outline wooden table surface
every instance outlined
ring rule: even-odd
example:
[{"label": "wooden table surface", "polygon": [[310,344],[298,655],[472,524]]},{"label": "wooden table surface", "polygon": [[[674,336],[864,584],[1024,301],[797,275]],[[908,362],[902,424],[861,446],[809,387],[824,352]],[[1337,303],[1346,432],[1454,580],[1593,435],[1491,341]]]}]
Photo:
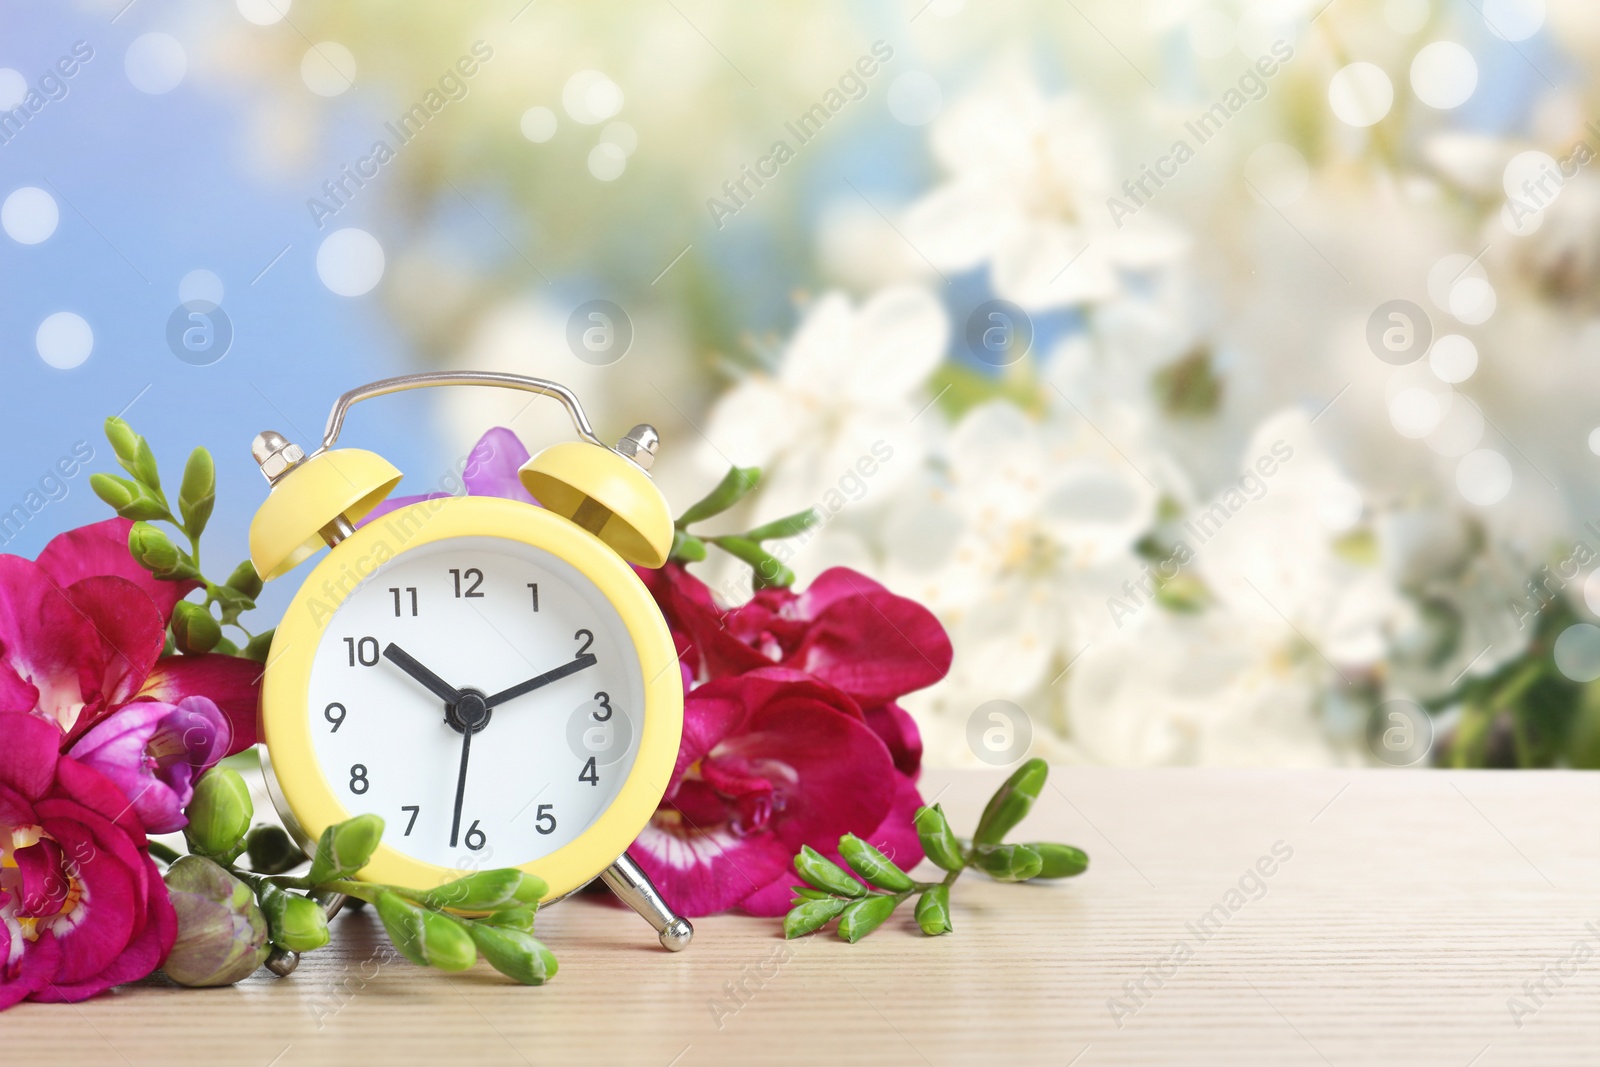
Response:
[{"label": "wooden table surface", "polygon": [[[679,956],[662,951],[641,919],[587,899],[565,902],[540,915],[540,933],[562,960],[559,978],[542,989],[515,988],[484,966],[454,977],[383,959],[384,937],[369,910],[336,919],[334,944],[310,956],[289,980],[259,975],[233,988],[187,992],[153,979],[76,1006],[25,1004],[0,1016],[0,1056],[7,1064],[248,1064],[256,1067],[348,1063],[600,1064],[811,1063],[1275,1064],[1592,1065],[1600,1061],[1600,774],[1561,773],[1135,771],[1061,769],[1019,833],[1080,844],[1093,858],[1085,876],[1049,886],[1009,886],[966,875],[953,891],[955,934],[924,939],[904,915],[853,947],[830,935],[785,944],[775,921],[728,915],[698,921],[695,943]],[[969,829],[1000,772],[927,772],[924,794],[940,796],[958,829]]]}]

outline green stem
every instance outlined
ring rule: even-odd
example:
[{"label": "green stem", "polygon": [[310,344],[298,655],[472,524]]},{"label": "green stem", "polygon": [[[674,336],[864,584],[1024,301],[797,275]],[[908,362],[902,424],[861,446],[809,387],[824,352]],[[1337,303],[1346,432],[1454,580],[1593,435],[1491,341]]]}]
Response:
[{"label": "green stem", "polygon": [[169,865],[182,858],[182,854],[161,842],[149,840],[147,846],[150,855]]}]

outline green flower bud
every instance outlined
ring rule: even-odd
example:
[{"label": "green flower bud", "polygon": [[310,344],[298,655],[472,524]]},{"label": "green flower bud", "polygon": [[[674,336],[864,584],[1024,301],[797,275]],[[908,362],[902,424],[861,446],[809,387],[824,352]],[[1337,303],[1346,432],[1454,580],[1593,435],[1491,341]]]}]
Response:
[{"label": "green flower bud", "polygon": [[1089,862],[1088,854],[1077,848],[1069,845],[1054,843],[1032,843],[1027,846],[1040,854],[1042,864],[1040,872],[1035,878],[1052,879],[1070,877],[1080,874],[1087,869]]},{"label": "green flower bud", "polygon": [[693,562],[702,561],[708,556],[704,541],[699,538],[680,529],[675,529],[673,545],[669,555],[671,559],[686,562]]},{"label": "green flower bud", "polygon": [[242,657],[255,662],[265,664],[269,658],[275,630],[267,630],[252,637],[240,653]]},{"label": "green flower bud", "polygon": [[424,894],[422,900],[427,906],[468,911],[489,911],[509,906],[536,902],[546,894],[548,887],[543,880],[513,868],[505,868],[479,872],[456,879]]},{"label": "green flower bud", "polygon": [[463,928],[463,923],[444,914],[428,910],[385,889],[379,894],[376,904],[379,915],[392,942],[406,958],[419,965],[437,967],[448,972],[469,969],[477,959],[472,936]]},{"label": "green flower bud", "polygon": [[118,460],[130,473],[134,473],[134,463],[138,448],[139,437],[123,419],[113,416],[106,419],[104,425],[104,432]]},{"label": "green flower bud", "polygon": [[928,859],[947,872],[964,869],[965,861],[959,841],[954,834],[940,806],[936,804],[931,807],[922,807],[917,810],[914,819],[921,844]]},{"label": "green flower bud", "polygon": [[255,872],[267,875],[283,874],[304,862],[308,858],[282,827],[273,824],[255,827],[247,836],[246,847],[251,867]]},{"label": "green flower bud", "polygon": [[258,907],[250,887],[207,858],[192,855],[180,858],[166,871],[165,882],[177,919],[177,936],[161,969],[181,985],[201,987],[229,985],[251,975],[266,959],[270,951],[267,921]]},{"label": "green flower bud", "polygon": [[824,926],[844,911],[852,902],[839,897],[825,896],[818,899],[806,899],[788,911],[784,921],[784,935],[787,940],[807,935]]},{"label": "green flower bud", "polygon": [[129,550],[135,561],[148,570],[157,578],[172,580],[182,580],[196,577],[198,573],[186,555],[178,549],[164,533],[147,522],[142,521],[134,523],[129,532]]},{"label": "green flower bud", "polygon": [[250,560],[247,559],[240,563],[234,570],[224,584],[238,591],[247,597],[253,599],[259,595],[263,587],[263,582]]},{"label": "green flower bud", "polygon": [[920,897],[915,909],[915,918],[924,935],[934,936],[950,932],[952,928],[949,912],[949,885],[939,884],[928,889]]},{"label": "green flower bud", "polygon": [[1038,876],[1042,872],[1043,860],[1038,850],[1026,845],[1005,844],[978,846],[975,858],[976,865],[998,881],[1005,882],[1024,881]]},{"label": "green flower bud", "polygon": [[983,812],[973,839],[979,845],[998,844],[1027,814],[1043,788],[1049,773],[1048,764],[1041,758],[1032,758],[1023,763],[993,795]]},{"label": "green flower bud", "polygon": [[262,881],[257,888],[257,895],[262,911],[267,918],[272,943],[280,949],[296,952],[308,952],[327,945],[330,937],[325,910],[317,902],[303,895],[288,892],[270,882]]},{"label": "green flower bud", "polygon": [[804,880],[821,889],[850,897],[861,897],[867,890],[856,880],[807,845],[803,847],[794,860],[794,867]]},{"label": "green flower bud", "polygon": [[139,435],[130,473],[151,490],[159,492],[161,485],[157,463],[147,440]]},{"label": "green flower bud", "polygon": [[214,506],[216,485],[214,464],[211,456],[205,448],[197,447],[191,454],[186,464],[179,494],[179,510],[184,522],[187,533],[191,538],[199,538],[206,525]]},{"label": "green flower bud", "polygon": [[874,895],[852,902],[842,912],[837,930],[839,937],[853,944],[880,926],[894,911],[898,903],[896,897],[885,895]]},{"label": "green flower bud", "polygon": [[761,473],[759,468],[744,468],[732,467],[715,488],[706,496],[688,508],[678,519],[676,525],[681,529],[725,511],[739,501],[759,483]]},{"label": "green flower bud", "polygon": [[556,975],[558,967],[555,957],[546,946],[528,933],[518,930],[472,922],[467,925],[471,940],[495,969],[525,985],[540,985]]},{"label": "green flower bud", "polygon": [[320,837],[307,878],[315,885],[350,877],[366,866],[380,841],[384,830],[384,820],[375,814],[364,814],[327,827]]},{"label": "green flower bud", "polygon": [[488,925],[529,932],[533,931],[537,910],[536,905],[526,907],[506,907],[494,911],[479,921]]},{"label": "green flower bud", "polygon": [[749,531],[744,535],[746,539],[758,543],[770,540],[786,539],[797,536],[818,523],[821,519],[820,513],[814,507],[759,526]]},{"label": "green flower bud", "polygon": [[205,773],[195,786],[191,800],[185,810],[188,821],[184,833],[191,852],[230,863],[243,850],[245,837],[253,816],[253,805],[244,779],[235,770],[217,765]]},{"label": "green flower bud", "polygon": [[171,622],[172,632],[178,651],[190,655],[204,654],[213,650],[222,638],[220,625],[205,606],[187,601],[179,601],[175,606]]},{"label": "green flower bud", "polygon": [[830,899],[832,895],[824,891],[802,886],[792,886],[791,891],[796,895],[791,904],[797,904],[805,900],[813,900]]},{"label": "green flower bud", "polygon": [[113,508],[122,517],[137,520],[153,520],[167,517],[167,509],[141,485],[134,481],[96,472],[90,476],[91,487],[98,497]]},{"label": "green flower bud", "polygon": [[914,884],[912,879],[891,860],[876,848],[852,834],[848,834],[840,839],[840,852],[851,868],[857,874],[876,887],[894,892],[899,892],[911,889]]}]

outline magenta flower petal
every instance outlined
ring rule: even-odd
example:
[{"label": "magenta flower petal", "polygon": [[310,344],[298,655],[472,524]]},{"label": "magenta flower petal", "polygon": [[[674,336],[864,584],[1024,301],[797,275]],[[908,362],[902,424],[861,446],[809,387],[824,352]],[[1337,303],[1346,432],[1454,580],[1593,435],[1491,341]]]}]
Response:
[{"label": "magenta flower petal", "polygon": [[20,878],[18,889],[20,899],[17,915],[31,917],[50,915],[60,910],[66,899],[69,882],[62,865],[63,853],[59,843],[43,837],[33,845],[15,850],[13,855]]},{"label": "magenta flower petal", "polygon": [[158,660],[135,699],[178,704],[188,697],[203,696],[212,701],[228,720],[231,736],[225,755],[230,755],[253,746],[258,741],[257,724],[261,665],[249,660],[217,653],[198,656],[169,656]]},{"label": "magenta flower petal", "polygon": [[534,499],[523,486],[518,475],[519,468],[529,460],[530,454],[514,432],[504,427],[493,427],[481,437],[468,457],[462,476],[469,496],[492,496],[535,503]]},{"label": "magenta flower petal", "polygon": [[74,610],[64,594],[34,562],[14,556],[0,554],[0,664],[12,677],[4,688],[14,701],[28,692],[23,686],[31,687],[35,693],[32,705],[9,709],[33,711],[67,729],[75,723],[87,700],[93,698],[103,664],[102,642],[87,619]]},{"label": "magenta flower petal", "polygon": [[223,757],[231,739],[230,723],[212,701],[204,697],[186,697],[176,706],[154,701],[130,703],[85,734],[70,750],[70,756],[114,782],[127,798],[148,833],[174,832],[187,824],[182,810],[192,796],[192,781]]},{"label": "magenta flower petal", "polygon": [[128,519],[114,518],[64,532],[51,540],[38,556],[37,563],[57,586],[64,588],[84,578],[94,576],[116,576],[131,582],[149,597],[160,612],[163,622],[170,619],[175,603],[200,585],[197,581],[174,582],[157,579],[133,560],[128,550],[129,531],[133,523]]},{"label": "magenta flower petal", "polygon": [[97,657],[83,662],[96,664],[92,702],[67,731],[69,744],[95,725],[109,710],[133,697],[162,652],[166,634],[164,621],[154,603],[131,583],[115,576],[91,576],[68,586],[65,591],[72,608],[88,622],[100,640],[96,645]]},{"label": "magenta flower petal", "polygon": [[[56,755],[62,740],[61,731],[53,723],[26,713],[0,713],[0,785],[16,792],[22,801],[35,801],[46,795],[55,777]],[[1,808],[0,819],[11,818]]]}]

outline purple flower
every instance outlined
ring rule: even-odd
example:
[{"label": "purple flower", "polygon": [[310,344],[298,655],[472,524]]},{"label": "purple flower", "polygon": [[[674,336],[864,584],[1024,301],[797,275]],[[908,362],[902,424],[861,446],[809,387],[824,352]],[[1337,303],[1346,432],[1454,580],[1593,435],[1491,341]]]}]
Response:
[{"label": "purple flower", "polygon": [[[529,458],[529,453],[514,432],[504,427],[493,427],[478,440],[462,469],[461,481],[468,496],[491,496],[536,503],[521,483],[517,471]],[[364,517],[357,525],[363,525],[397,509],[423,501],[455,496],[455,492],[433,492],[391,498],[381,503]],[[447,479],[446,484],[454,490],[453,479]]]},{"label": "purple flower", "polygon": [[233,736],[228,719],[209,698],[192,695],[175,705],[153,701],[132,702],[96,725],[73,745],[68,755],[113,781],[128,799],[132,810],[148,833],[169,833],[183,828],[187,821],[182,809],[191,799],[193,782],[227,753]]}]

